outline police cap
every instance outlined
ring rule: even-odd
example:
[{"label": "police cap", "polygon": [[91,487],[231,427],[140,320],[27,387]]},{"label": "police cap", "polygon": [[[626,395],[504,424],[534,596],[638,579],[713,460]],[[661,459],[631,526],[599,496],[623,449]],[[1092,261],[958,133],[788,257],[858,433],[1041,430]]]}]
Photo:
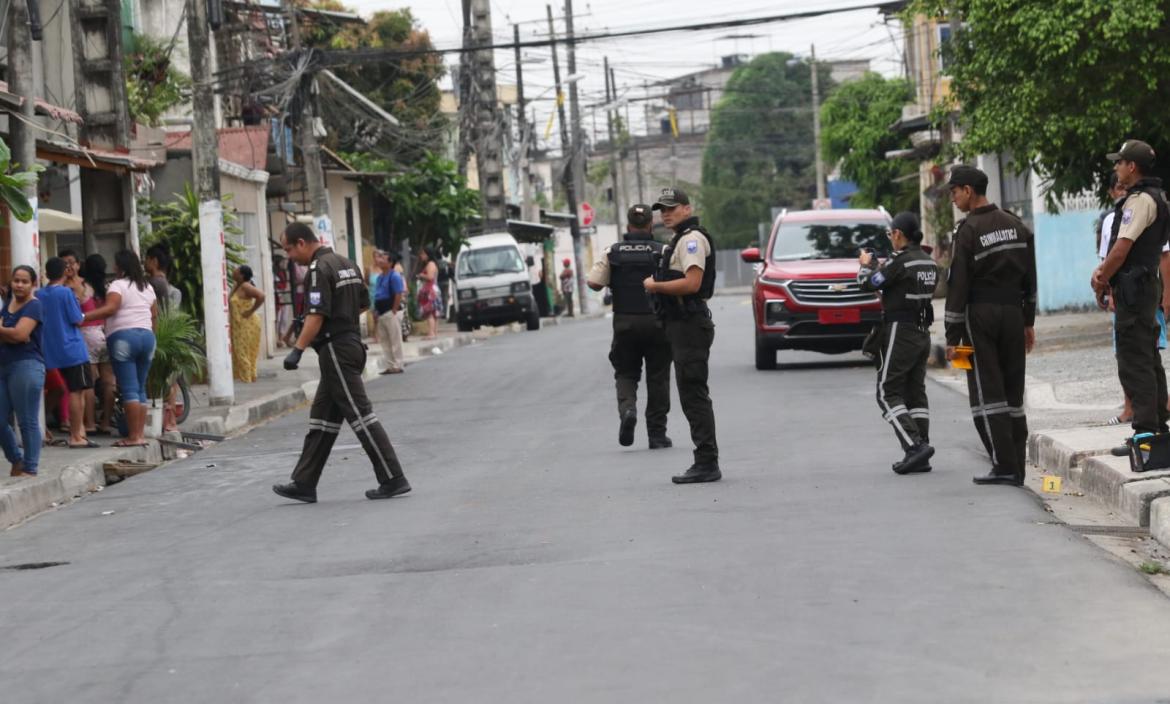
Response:
[{"label": "police cap", "polygon": [[891,231],[896,230],[901,231],[906,238],[914,242],[919,242],[924,238],[920,226],[919,218],[912,212],[905,211],[897,214],[893,219],[890,226]]},{"label": "police cap", "polygon": [[958,165],[952,168],[948,183],[948,187],[953,187],[970,186],[977,190],[986,189],[988,182],[988,176],[981,170],[975,167],[967,165]]},{"label": "police cap", "polygon": [[677,188],[669,187],[663,189],[659,197],[652,207],[653,210],[659,210],[665,208],[672,208],[681,205],[690,205],[689,198],[685,192]]},{"label": "police cap", "polygon": [[1144,170],[1153,167],[1156,159],[1155,151],[1148,143],[1138,140],[1127,140],[1121,147],[1118,152],[1107,154],[1107,159],[1115,162],[1121,160],[1130,161],[1135,163]]},{"label": "police cap", "polygon": [[651,207],[645,204],[638,203],[629,208],[627,215],[628,224],[636,228],[643,229],[651,225],[653,221],[653,213]]}]

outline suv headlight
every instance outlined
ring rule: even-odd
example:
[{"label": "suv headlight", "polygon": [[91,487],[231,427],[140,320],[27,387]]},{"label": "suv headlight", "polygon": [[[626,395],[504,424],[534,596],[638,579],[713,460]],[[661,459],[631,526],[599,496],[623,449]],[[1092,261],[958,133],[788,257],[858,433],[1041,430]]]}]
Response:
[{"label": "suv headlight", "polygon": [[760,276],[760,282],[768,285],[777,286],[784,286],[791,282],[790,280],[784,279],[777,279],[771,278],[764,276]]},{"label": "suv headlight", "polygon": [[511,293],[515,294],[520,293],[524,293],[530,290],[530,283],[526,282],[518,282],[511,284]]},{"label": "suv headlight", "polygon": [[458,291],[459,300],[472,300],[476,298],[476,293],[474,289],[470,288],[465,288]]}]

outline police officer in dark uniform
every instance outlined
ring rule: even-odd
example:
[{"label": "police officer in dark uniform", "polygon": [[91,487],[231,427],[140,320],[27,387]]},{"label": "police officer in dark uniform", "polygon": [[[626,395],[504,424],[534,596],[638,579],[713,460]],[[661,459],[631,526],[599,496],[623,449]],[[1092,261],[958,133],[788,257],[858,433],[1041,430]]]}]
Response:
[{"label": "police officer in dark uniform", "polygon": [[961,164],[952,169],[949,185],[952,202],[967,215],[955,231],[945,317],[947,360],[955,359],[955,347],[961,343],[973,346],[972,369],[967,374],[970,404],[975,425],[992,463],[991,473],[973,478],[975,484],[999,484],[1019,486],[1023,485],[1028,431],[1024,407],[1025,359],[1035,343],[1034,326],[1036,311],[1036,266],[1033,234],[1020,219],[990,203],[986,197],[988,179],[984,171]]},{"label": "police officer in dark uniform", "polygon": [[933,320],[932,297],[938,281],[938,268],[929,254],[920,247],[923,236],[917,216],[903,211],[892,220],[889,237],[896,253],[880,268],[876,256],[871,250],[860,253],[858,281],[863,291],[880,291],[883,308],[883,320],[874,340],[878,362],[877,401],[885,419],[891,424],[905,454],[904,459],[892,465],[898,475],[931,471],[929,460],[935,451],[929,444],[929,408],[925,385],[926,364],[931,350],[929,328]]},{"label": "police officer in dark uniform", "polygon": [[708,364],[715,328],[707,301],[713,295],[715,275],[715,248],[710,236],[700,225],[686,193],[676,188],[666,188],[651,208],[661,211],[663,223],[675,232],[672,242],[663,251],[660,264],[653,277],[647,277],[643,283],[645,290],[655,296],[656,311],[662,320],[671,349],[680,401],[689,423],[694,448],[694,464],[682,474],[671,478],[674,483],[683,484],[718,481],[722,475],[719,467],[714,414],[708,387]]},{"label": "police officer in dark uniform", "polygon": [[[1128,139],[1117,153],[1108,154],[1107,158],[1114,162],[1118,183],[1127,189],[1127,195],[1115,208],[1108,254],[1093,275],[1092,284],[1102,307],[1106,296],[1112,296],[1116,312],[1116,354],[1120,382],[1133,407],[1132,427],[1135,433],[1167,433],[1167,380],[1158,346],[1159,326],[1156,317],[1164,283],[1159,278],[1160,256],[1170,230],[1170,208],[1160,179],[1148,176],[1155,163],[1155,152],[1146,142]],[[1129,448],[1117,448],[1116,454],[1128,454]]]},{"label": "police officer in dark uniform", "polygon": [[623,446],[632,446],[637,419],[637,389],[645,360],[647,393],[646,422],[650,449],[670,448],[673,444],[666,434],[667,416],[670,409],[670,382],[671,350],[661,323],[654,314],[650,299],[643,287],[644,278],[653,275],[664,246],[652,238],[653,213],[649,205],[638,204],[629,208],[627,232],[622,241],[607,249],[606,254],[594,264],[587,281],[590,288],[598,291],[608,286],[612,293],[613,317],[613,338],[609,357],[614,369],[620,422],[619,443]]},{"label": "police officer in dark uniform", "polygon": [[309,429],[301,455],[293,471],[291,483],[272,486],[275,493],[287,498],[310,503],[316,502],[316,486],[344,419],[352,428],[372,462],[380,486],[365,493],[368,499],[384,499],[409,492],[411,488],[403,473],[395,452],[366,395],[362,375],[366,362],[366,350],[361,338],[359,321],[368,304],[368,295],[361,272],[355,264],[320,243],[312,229],[303,223],[293,223],[287,227],[282,237],[282,247],[292,260],[309,268],[306,278],[307,297],[304,323],[293,349],[284,360],[285,370],[296,370],[306,346],[312,345],[318,355],[320,379],[310,412]]}]

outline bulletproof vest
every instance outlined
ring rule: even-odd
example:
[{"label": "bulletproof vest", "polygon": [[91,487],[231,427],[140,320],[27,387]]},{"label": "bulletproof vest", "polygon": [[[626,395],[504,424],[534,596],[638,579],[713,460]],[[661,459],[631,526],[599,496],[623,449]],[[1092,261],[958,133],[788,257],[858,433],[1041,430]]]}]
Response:
[{"label": "bulletproof vest", "polygon": [[651,304],[643,283],[645,278],[654,274],[657,260],[663,249],[663,245],[647,237],[634,237],[627,235],[623,241],[616,244],[609,250],[608,259],[610,270],[610,287],[613,297],[613,313],[634,314],[648,314],[652,312]]},{"label": "bulletproof vest", "polygon": [[699,291],[695,294],[683,297],[684,302],[705,301],[713,296],[716,271],[716,264],[715,247],[711,236],[699,223],[698,218],[690,218],[679,225],[670,245],[670,252],[673,253],[678,245],[679,240],[685,235],[693,231],[699,232],[707,239],[709,252],[705,260],[702,282]]},{"label": "bulletproof vest", "polygon": [[[1122,271],[1129,270],[1139,267],[1150,273],[1158,271],[1162,249],[1170,232],[1170,207],[1167,203],[1161,180],[1156,178],[1144,178],[1127,191],[1130,195],[1144,192],[1153,198],[1157,209],[1157,214],[1154,222],[1146,228],[1134,243],[1122,267]],[[1120,231],[1127,196],[1116,207],[1111,233],[1110,248],[1115,245]]]}]

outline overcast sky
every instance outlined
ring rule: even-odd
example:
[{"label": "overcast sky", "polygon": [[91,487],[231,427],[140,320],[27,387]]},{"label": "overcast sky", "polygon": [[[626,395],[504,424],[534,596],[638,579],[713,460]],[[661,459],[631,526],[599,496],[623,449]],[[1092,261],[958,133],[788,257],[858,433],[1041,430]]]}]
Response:
[{"label": "overcast sky", "polygon": [[[871,9],[829,15],[824,17],[738,28],[597,41],[578,45],[578,72],[588,75],[581,84],[583,104],[600,102],[605,92],[601,58],[608,56],[616,75],[619,94],[641,94],[643,85],[717,65],[723,55],[786,51],[804,56],[815,43],[818,59],[870,59],[872,69],[888,76],[901,73],[901,34],[897,23],[884,24],[882,15]],[[793,11],[851,7],[867,4],[862,0],[599,0],[573,0],[577,33],[599,32],[773,15]],[[408,7],[439,48],[459,46],[461,34],[461,0],[345,0],[346,4],[367,16],[375,10]],[[546,0],[491,0],[493,32],[498,42],[512,41],[512,23],[520,24],[522,40],[547,35]],[[526,97],[530,98],[553,86],[549,49],[541,48],[524,50],[524,76]],[[500,51],[495,58],[501,82],[514,84],[515,68],[512,51]],[[553,106],[551,92],[535,104],[538,123],[546,119]],[[563,0],[552,0],[554,15],[563,16]],[[566,76],[564,53],[561,46],[561,71]]]}]

